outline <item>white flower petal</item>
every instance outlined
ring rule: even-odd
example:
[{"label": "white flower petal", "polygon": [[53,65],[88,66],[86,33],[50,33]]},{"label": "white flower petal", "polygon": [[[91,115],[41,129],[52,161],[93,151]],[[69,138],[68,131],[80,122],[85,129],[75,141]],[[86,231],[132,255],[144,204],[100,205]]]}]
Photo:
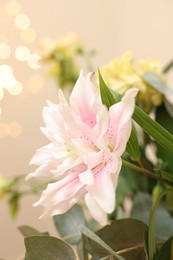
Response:
[{"label": "white flower petal", "polygon": [[84,74],[82,70],[81,70],[79,78],[76,83],[72,91],[70,98],[70,103],[71,107],[80,117],[81,121],[86,123],[87,124],[92,127],[94,127],[96,123],[96,116],[98,111],[101,104],[101,100],[99,95],[98,90],[93,84],[91,81],[91,74],[86,78],[85,79]]},{"label": "white flower petal", "polygon": [[82,182],[84,184],[88,185],[92,185],[94,182],[93,174],[91,170],[87,170],[87,171],[80,173],[79,176],[80,182]]},{"label": "white flower petal", "polygon": [[109,169],[103,169],[101,173],[101,171],[97,173],[96,174],[94,182],[94,184],[90,186],[87,186],[87,188],[88,192],[99,205],[106,213],[111,213],[113,210],[115,206],[115,190],[114,185],[111,174],[107,171],[109,171]]},{"label": "white flower petal", "polygon": [[107,214],[105,212],[98,204],[88,192],[85,196],[85,201],[88,208],[93,218],[102,225],[108,224],[107,223]]},{"label": "white flower petal", "polygon": [[130,136],[131,132],[132,123],[131,118],[134,110],[135,104],[135,102],[134,97],[135,97],[137,93],[137,89],[129,89],[125,94],[123,98],[122,97],[122,101],[110,107],[109,113],[110,117],[110,122],[107,133],[107,136],[109,140],[110,146],[112,149],[116,151],[117,155],[121,156],[124,151],[127,142]]}]

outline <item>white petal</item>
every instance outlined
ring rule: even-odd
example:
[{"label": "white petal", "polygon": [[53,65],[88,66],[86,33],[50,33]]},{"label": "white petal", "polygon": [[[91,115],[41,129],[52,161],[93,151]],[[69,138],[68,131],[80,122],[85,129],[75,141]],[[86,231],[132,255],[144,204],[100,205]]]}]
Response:
[{"label": "white petal", "polygon": [[62,180],[52,183],[48,184],[47,188],[43,191],[40,199],[33,205],[35,206],[42,205],[46,207],[48,207],[51,205],[57,204],[60,203],[65,200],[69,200],[73,198],[84,185],[81,183],[80,182],[76,174],[74,173],[72,173],[70,174],[62,179]]},{"label": "white petal", "polygon": [[104,211],[107,213],[111,213],[113,210],[115,206],[115,190],[114,185],[111,174],[110,173],[112,169],[104,169],[103,172],[98,172],[95,177],[94,184],[91,186],[87,186],[87,188],[88,192],[99,205],[102,209]]},{"label": "white petal", "polygon": [[70,103],[71,107],[79,116],[82,122],[84,122],[88,125],[92,127],[95,126],[96,122],[96,116],[99,110],[100,106],[102,106],[100,96],[98,90],[93,84],[91,81],[91,74],[90,74],[85,78],[83,71],[81,71],[80,74],[79,78],[76,83],[72,91],[70,98]]},{"label": "white petal", "polygon": [[135,97],[137,93],[137,89],[129,89],[125,94],[123,98],[122,97],[122,101],[110,107],[109,113],[110,115],[110,122],[107,134],[110,142],[110,147],[116,151],[119,156],[123,153],[126,146],[126,144],[130,136],[131,132],[131,127],[132,123],[131,119],[134,109],[135,105],[135,101],[134,97]]},{"label": "white petal", "polygon": [[83,184],[92,185],[94,182],[93,174],[91,170],[88,170],[84,172],[80,174],[79,173],[79,178],[80,180]]},{"label": "white petal", "polygon": [[46,217],[57,214],[61,214],[67,211],[73,205],[79,200],[83,197],[86,192],[85,187],[79,180],[76,175],[72,173],[68,175],[68,176],[61,180],[57,182],[49,184],[42,194],[40,200],[35,203],[34,206],[42,205],[44,207],[44,211],[42,216],[40,217]]},{"label": "white petal", "polygon": [[85,196],[85,201],[88,208],[93,218],[102,225],[105,225],[107,222],[107,215],[98,204],[92,197],[88,192]]}]

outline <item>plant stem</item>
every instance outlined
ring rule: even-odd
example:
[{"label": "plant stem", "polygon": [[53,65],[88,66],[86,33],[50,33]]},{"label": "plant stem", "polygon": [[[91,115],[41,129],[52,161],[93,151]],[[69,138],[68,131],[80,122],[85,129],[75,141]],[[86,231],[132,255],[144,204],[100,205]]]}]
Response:
[{"label": "plant stem", "polygon": [[117,255],[129,252],[140,248],[144,248],[144,244],[140,244],[136,246],[135,246],[120,250],[121,251],[116,251],[116,254],[119,254]]},{"label": "plant stem", "polygon": [[122,162],[124,166],[129,168],[135,171],[135,172],[142,173],[148,176],[161,182],[169,185],[172,187],[173,187],[173,183],[170,181],[161,177],[162,176],[159,176],[151,172],[147,169],[143,168],[141,168],[138,166],[125,160],[122,160]]},{"label": "plant stem", "polygon": [[[133,251],[137,249],[138,249],[142,248],[140,249],[144,248],[144,244],[141,244],[131,247],[120,250],[121,251],[116,251],[116,254],[119,254],[117,255],[121,254]],[[157,243],[157,245],[163,245],[163,243]]]},{"label": "plant stem", "polygon": [[168,73],[169,71],[173,66],[173,60],[171,60],[165,67],[163,70],[163,73]]},{"label": "plant stem", "polygon": [[65,241],[76,237],[80,237],[80,233],[75,233],[77,234],[73,234],[61,237],[61,239]]}]

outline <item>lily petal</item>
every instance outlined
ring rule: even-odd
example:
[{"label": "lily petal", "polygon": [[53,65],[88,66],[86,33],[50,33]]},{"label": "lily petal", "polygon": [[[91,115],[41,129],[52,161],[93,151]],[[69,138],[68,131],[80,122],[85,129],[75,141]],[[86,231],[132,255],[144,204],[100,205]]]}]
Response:
[{"label": "lily petal", "polygon": [[102,209],[104,211],[107,213],[111,213],[113,210],[115,206],[115,190],[114,185],[111,174],[110,173],[112,170],[112,165],[110,165],[99,170],[95,173],[94,184],[90,186],[87,186],[88,193],[89,193],[91,197],[95,200]]},{"label": "lily petal", "polygon": [[90,213],[91,213],[92,217],[102,225],[105,225],[107,222],[107,214],[105,212],[93,198],[88,192],[85,196],[85,201]]},{"label": "lily petal", "polygon": [[132,123],[131,118],[134,110],[135,102],[134,98],[137,94],[138,90],[136,89],[131,89],[126,92],[124,96],[120,102],[110,107],[109,113],[110,117],[110,121],[107,133],[110,145],[111,148],[115,151],[116,151],[117,155],[121,156],[125,149],[126,145],[131,133]]},{"label": "lily petal", "polygon": [[83,70],[81,70],[79,78],[76,83],[71,94],[70,99],[70,104],[72,109],[79,115],[81,120],[87,124],[92,127],[95,126],[96,122],[96,115],[98,111],[101,100],[98,99],[98,91],[91,81],[91,76],[92,74],[85,79],[84,75]]}]

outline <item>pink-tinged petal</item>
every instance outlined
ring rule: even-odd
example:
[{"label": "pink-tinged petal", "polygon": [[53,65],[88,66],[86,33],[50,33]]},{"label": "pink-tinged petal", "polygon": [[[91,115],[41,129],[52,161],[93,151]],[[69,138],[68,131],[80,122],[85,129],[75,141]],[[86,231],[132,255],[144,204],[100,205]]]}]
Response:
[{"label": "pink-tinged petal", "polygon": [[[61,194],[64,191],[66,192],[67,199],[68,195],[67,197],[66,187],[69,185],[71,185],[75,184],[71,191],[69,188],[69,191],[70,193],[74,191],[75,191],[75,185],[80,186],[82,185],[83,186],[83,184],[81,184],[79,180],[78,175],[83,172],[86,171],[86,165],[82,164],[80,164],[74,167],[72,167],[66,172],[64,177],[60,180],[56,182],[48,184],[46,190],[44,190],[40,199],[37,203],[37,204],[41,204],[43,200],[44,201],[44,205],[48,199],[48,205],[49,203],[49,198],[50,196],[52,202],[55,198],[56,201],[57,199],[56,195],[57,191],[61,191],[57,194]],[[63,189],[64,187],[64,190]],[[68,192],[68,189],[67,190]]]},{"label": "pink-tinged petal", "polygon": [[55,215],[62,214],[69,210],[73,205],[83,198],[86,192],[82,187],[81,189],[76,192],[75,196],[67,200],[64,200],[58,203],[52,204],[47,205],[49,206],[44,207],[43,214],[38,218],[46,218]]},{"label": "pink-tinged petal", "polygon": [[104,154],[103,150],[98,151],[100,150],[96,151],[90,151],[90,153],[84,155],[83,158],[84,163],[88,166],[89,169],[93,169],[94,168],[98,165],[99,165],[103,162],[103,158]]},{"label": "pink-tinged petal", "polygon": [[[81,195],[85,192],[84,185],[79,180],[75,173],[71,173],[60,181],[54,183],[48,184],[47,188],[43,192],[41,196],[40,200],[35,203],[34,206],[42,205],[43,207],[48,208],[45,210],[51,214],[53,214],[51,212],[55,210],[55,204],[56,206],[56,212],[60,212],[57,214],[61,214],[63,213],[67,210],[68,206],[68,204],[70,208],[72,201],[77,202]],[[60,203],[61,207],[57,207]],[[62,209],[62,203],[64,206]],[[67,203],[63,203],[64,202],[65,202]]]},{"label": "pink-tinged petal", "polygon": [[109,120],[109,116],[108,111],[106,107],[107,106],[101,106],[97,114],[96,121],[97,119],[97,123],[94,127],[94,130],[97,135],[97,136],[99,139],[103,139],[103,135],[104,135],[108,127]]},{"label": "pink-tinged petal", "polygon": [[35,165],[39,165],[48,160],[52,158],[50,153],[45,153],[37,150],[37,151],[33,157],[30,162],[30,165],[34,164]]},{"label": "pink-tinged petal", "polygon": [[56,141],[58,136],[58,140],[60,137],[60,135],[57,135],[58,131],[57,132],[57,127],[61,127],[62,124],[59,117],[59,111],[58,113],[59,107],[59,106],[54,104],[49,101],[48,102],[48,106],[44,107],[43,110],[43,120],[45,124],[45,128],[42,129],[44,134],[45,134],[47,138],[52,141]]},{"label": "pink-tinged petal", "polygon": [[112,174],[111,175],[112,180],[114,187],[115,191],[117,186],[119,174],[122,166],[122,162],[121,158],[118,159],[117,157],[116,160],[114,162],[114,170]]},{"label": "pink-tinged petal", "polygon": [[[81,123],[82,124],[78,124],[78,128],[79,128],[78,132],[78,136],[77,134],[73,139],[74,140],[78,140],[80,143],[80,139],[82,141],[85,141],[85,144],[89,147],[95,147],[95,142],[97,138],[96,134],[93,130],[93,129],[88,126],[87,124]],[[88,145],[87,143],[88,141]]]},{"label": "pink-tinged petal", "polygon": [[91,215],[94,219],[102,225],[108,224],[107,223],[107,215],[93,198],[88,192],[85,196],[85,201]]},{"label": "pink-tinged petal", "polygon": [[43,148],[38,149],[37,153],[35,154],[30,163],[31,164],[40,165],[34,173],[29,174],[27,179],[29,179],[32,177],[47,178],[45,179],[53,178],[53,179],[58,177],[58,176],[62,174],[70,168],[71,168],[74,163],[74,158],[68,158],[69,153],[64,149],[65,150],[60,150],[58,154],[58,151],[57,146],[53,143],[50,144],[42,147]]},{"label": "pink-tinged petal", "polygon": [[63,128],[66,122],[69,125],[74,127],[75,125],[74,126],[75,120],[75,116],[76,116],[74,112],[70,107],[66,100],[62,91],[63,90],[59,90],[58,92],[59,102],[59,108],[60,118],[63,124]]},{"label": "pink-tinged petal", "polygon": [[101,163],[102,163],[103,159],[103,150],[99,150],[94,144],[92,144],[86,140],[79,139],[75,139],[74,141],[73,139],[74,147],[74,148],[76,152],[81,159],[88,167],[88,169],[92,169],[93,168]]},{"label": "pink-tinged petal", "polygon": [[59,191],[65,187],[66,188],[68,184],[76,180],[76,174],[72,173],[73,174],[70,174],[61,180],[53,183],[48,184],[47,188],[43,191],[41,196],[39,200],[35,204],[34,202],[34,206],[42,205],[47,206],[51,203],[49,202],[53,203],[57,201],[56,200],[57,191]]},{"label": "pink-tinged petal", "polygon": [[137,89],[129,89],[125,94],[121,101],[121,102],[118,103],[110,107],[109,113],[110,117],[110,119],[109,126],[107,132],[107,137],[109,141],[109,145],[112,150],[116,151],[117,155],[121,156],[125,149],[126,145],[131,133],[131,126],[132,128],[131,118],[134,111],[135,103],[135,99],[134,99],[137,94]]},{"label": "pink-tinged petal", "polygon": [[79,117],[73,109],[71,109],[66,101],[64,96],[61,90],[59,90],[59,99],[61,103],[59,105],[59,109],[60,115],[59,117],[62,124],[60,131],[59,132],[61,133],[59,133],[65,140],[70,141],[72,138],[76,138],[82,135],[86,132],[90,132],[91,134],[91,129],[85,124],[84,123]]},{"label": "pink-tinged petal", "polygon": [[[111,174],[110,173],[114,168],[113,162],[112,164],[111,162],[106,165],[106,166],[101,168],[95,169],[94,182],[94,184],[90,186],[87,186],[88,193],[89,193],[91,197],[95,200],[102,209],[104,211],[107,213],[111,213],[113,210],[115,206],[115,189]],[[117,174],[118,176],[118,173],[114,173]]]},{"label": "pink-tinged petal", "polygon": [[78,157],[76,160],[74,158],[70,158],[66,157],[68,158],[63,158],[65,159],[61,161],[63,162],[59,163],[59,164],[55,170],[56,171],[53,171],[55,175],[55,176],[59,177],[57,176],[67,175],[67,173],[65,172],[70,171],[74,168],[72,167],[76,167],[77,165],[77,168],[79,164],[80,166],[81,161]]},{"label": "pink-tinged petal", "polygon": [[57,161],[53,161],[49,162],[49,161],[42,164],[33,172],[27,175],[26,180],[28,180],[34,177],[36,177],[44,180],[48,180],[55,179],[56,177],[56,176],[52,171],[57,168]]},{"label": "pink-tinged petal", "polygon": [[[43,117],[46,127],[42,129],[43,133],[53,142],[62,142],[63,139],[66,140],[69,138],[77,136],[80,134],[80,128],[78,124],[80,121],[78,123],[76,119],[77,117],[75,113],[70,107],[65,98],[63,93],[60,89],[58,92],[59,104],[57,105],[52,104],[54,103],[48,102],[48,106],[43,109]],[[73,131],[70,130],[73,129]]]},{"label": "pink-tinged petal", "polygon": [[60,144],[63,143],[63,139],[61,133],[57,131],[59,130],[56,128],[56,132],[54,131],[53,133],[53,130],[49,127],[50,128],[46,127],[40,127],[41,132],[52,142],[56,142]]},{"label": "pink-tinged petal", "polygon": [[81,183],[88,185],[93,185],[94,181],[94,179],[93,174],[91,170],[88,170],[79,174],[79,179]]},{"label": "pink-tinged petal", "polygon": [[[68,153],[65,149],[63,150],[58,147],[59,148],[57,151],[57,144],[53,143],[51,143],[49,144],[44,146],[38,149],[36,153],[31,160],[30,163],[31,164],[39,165],[46,161],[55,159],[59,159],[63,158],[68,155]],[[60,151],[62,152],[60,153],[56,153]]]},{"label": "pink-tinged petal", "polygon": [[70,103],[71,107],[79,116],[82,122],[84,122],[90,126],[93,127],[96,123],[96,115],[100,106],[101,102],[98,92],[97,88],[95,87],[91,81],[91,75],[93,74],[89,74],[86,79],[82,70],[81,70],[79,78],[76,83],[71,94],[70,99]]}]

